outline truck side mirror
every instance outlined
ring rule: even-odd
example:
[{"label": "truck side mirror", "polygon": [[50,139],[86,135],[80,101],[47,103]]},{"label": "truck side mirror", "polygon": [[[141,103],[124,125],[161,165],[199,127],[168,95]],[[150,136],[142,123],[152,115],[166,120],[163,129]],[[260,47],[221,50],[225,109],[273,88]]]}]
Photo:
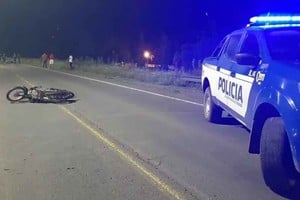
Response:
[{"label": "truck side mirror", "polygon": [[237,62],[239,65],[243,65],[258,66],[261,60],[262,59],[258,56],[252,54],[246,53],[237,53],[235,56],[235,58]]}]

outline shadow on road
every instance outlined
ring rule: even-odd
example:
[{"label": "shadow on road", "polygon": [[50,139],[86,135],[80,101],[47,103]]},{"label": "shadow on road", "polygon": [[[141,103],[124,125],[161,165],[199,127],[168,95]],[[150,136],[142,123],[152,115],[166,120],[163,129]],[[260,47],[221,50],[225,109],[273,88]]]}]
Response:
[{"label": "shadow on road", "polygon": [[222,117],[216,122],[213,123],[221,125],[226,125],[243,126],[242,124],[230,115],[226,113],[223,113]]},{"label": "shadow on road", "polygon": [[27,103],[42,104],[70,104],[75,103],[79,100],[77,99],[67,100],[51,101],[34,101],[26,99],[21,100],[16,102],[11,102],[11,104],[18,104]]},{"label": "shadow on road", "polygon": [[227,117],[222,117],[221,121],[219,122],[218,123],[218,124],[225,125],[241,125],[241,126],[243,125],[234,118],[229,116]]},{"label": "shadow on road", "polygon": [[[230,115],[226,113],[223,113],[222,118],[215,124],[224,125],[235,126],[239,126],[248,130],[245,126],[238,121]],[[291,191],[288,193],[282,194],[275,191],[272,191],[276,194],[287,199],[292,200],[300,200],[300,180],[298,181],[297,181],[295,186],[292,191]]]}]

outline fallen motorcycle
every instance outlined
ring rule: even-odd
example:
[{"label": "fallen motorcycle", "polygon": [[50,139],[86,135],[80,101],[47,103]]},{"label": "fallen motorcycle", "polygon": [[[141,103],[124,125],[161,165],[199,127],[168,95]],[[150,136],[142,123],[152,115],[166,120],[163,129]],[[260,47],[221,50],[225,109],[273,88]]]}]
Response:
[{"label": "fallen motorcycle", "polygon": [[13,102],[17,102],[22,100],[27,99],[31,102],[57,103],[64,102],[65,102],[74,97],[76,95],[72,92],[67,90],[62,89],[50,88],[42,88],[41,86],[37,86],[29,88],[28,88],[24,86],[17,86],[8,91],[6,96],[9,101]]}]

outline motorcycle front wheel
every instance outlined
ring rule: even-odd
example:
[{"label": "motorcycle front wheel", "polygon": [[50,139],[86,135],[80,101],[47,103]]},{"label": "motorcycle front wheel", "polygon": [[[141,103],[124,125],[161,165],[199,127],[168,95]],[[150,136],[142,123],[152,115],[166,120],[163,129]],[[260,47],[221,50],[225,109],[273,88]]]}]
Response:
[{"label": "motorcycle front wheel", "polygon": [[24,99],[27,93],[27,89],[24,87],[18,86],[8,91],[6,96],[8,100],[12,102],[16,102],[21,100]]}]

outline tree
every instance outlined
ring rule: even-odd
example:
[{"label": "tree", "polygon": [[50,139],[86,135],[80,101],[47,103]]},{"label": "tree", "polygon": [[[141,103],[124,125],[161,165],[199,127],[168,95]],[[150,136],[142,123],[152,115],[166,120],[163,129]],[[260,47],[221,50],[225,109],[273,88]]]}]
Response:
[{"label": "tree", "polygon": [[158,53],[158,59],[161,65],[163,70],[167,70],[170,58],[170,42],[167,35],[162,33],[160,41],[160,45]]},{"label": "tree", "polygon": [[192,61],[194,57],[193,52],[193,45],[189,43],[186,43],[181,46],[181,54],[182,64],[184,68],[184,71],[187,72],[191,72],[193,70],[192,67]]}]

